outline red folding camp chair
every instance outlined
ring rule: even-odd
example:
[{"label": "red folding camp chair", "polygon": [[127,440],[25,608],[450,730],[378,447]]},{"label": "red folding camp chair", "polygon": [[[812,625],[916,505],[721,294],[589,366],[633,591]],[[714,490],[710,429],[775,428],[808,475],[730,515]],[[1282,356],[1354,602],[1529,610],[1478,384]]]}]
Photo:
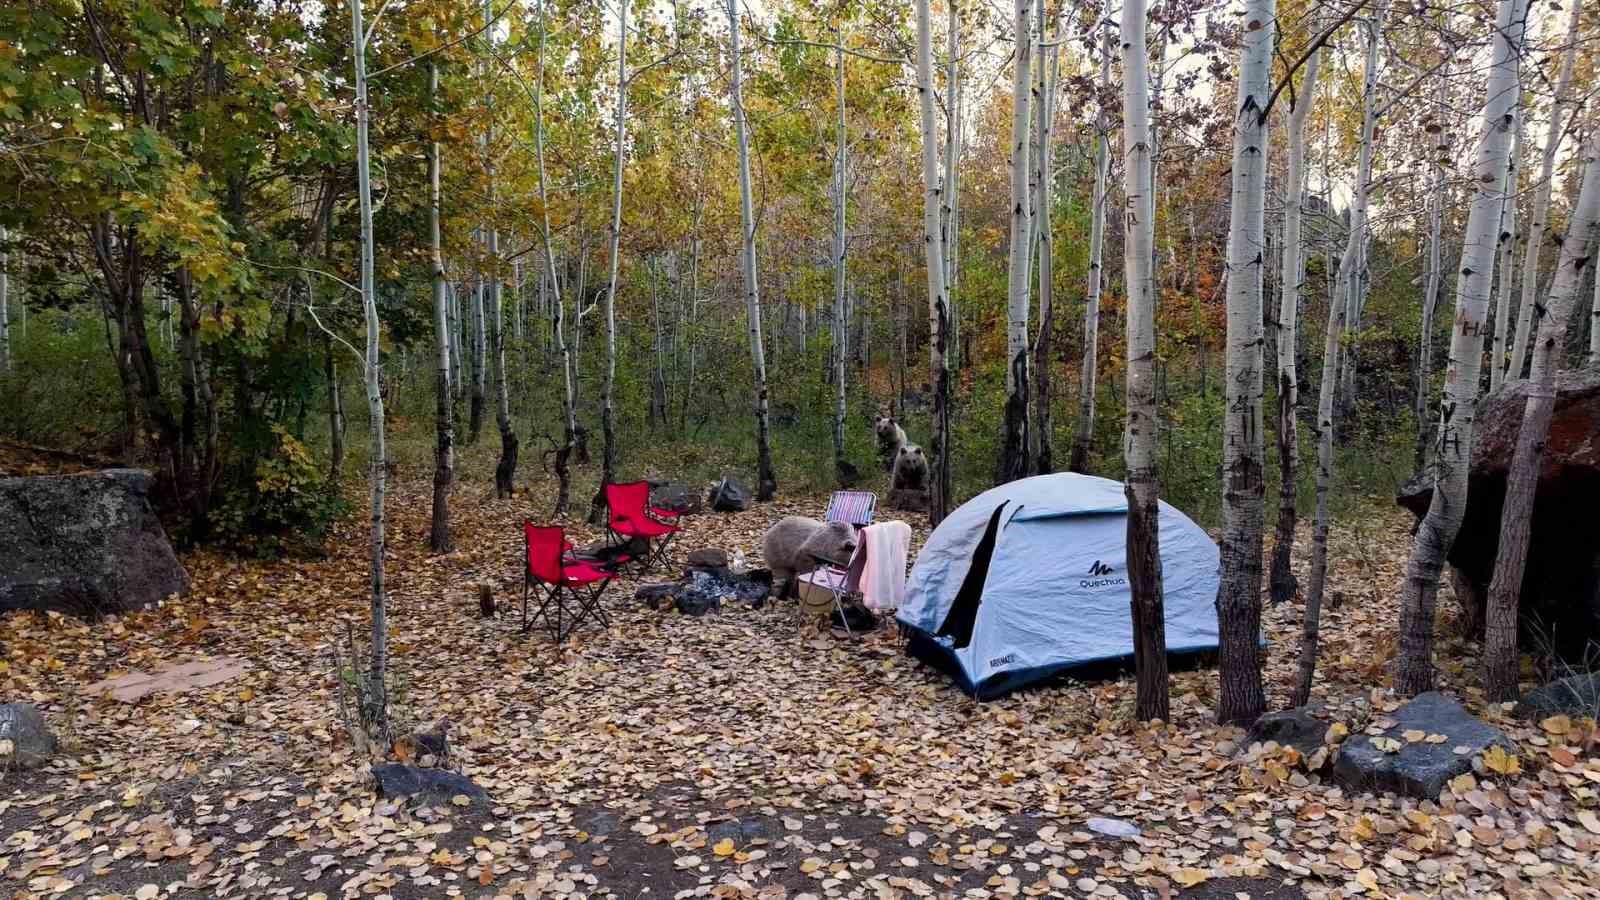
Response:
[{"label": "red folding camp chair", "polygon": [[[555,642],[560,643],[586,620],[592,617],[603,627],[609,627],[609,618],[599,603],[600,595],[614,577],[614,573],[567,555],[571,545],[565,540],[563,528],[556,526],[538,526],[525,520],[525,576],[522,603],[522,629],[526,633],[541,617]],[[529,598],[534,595],[536,586],[544,588],[543,596],[531,618],[529,614]]]},{"label": "red folding camp chair", "polygon": [[658,564],[665,565],[667,547],[679,530],[678,526],[659,521],[651,516],[649,502],[649,484],[645,480],[626,483],[607,483],[604,488],[609,511],[608,532],[613,539],[624,545],[634,539],[643,539],[648,550],[640,557],[646,571]]}]

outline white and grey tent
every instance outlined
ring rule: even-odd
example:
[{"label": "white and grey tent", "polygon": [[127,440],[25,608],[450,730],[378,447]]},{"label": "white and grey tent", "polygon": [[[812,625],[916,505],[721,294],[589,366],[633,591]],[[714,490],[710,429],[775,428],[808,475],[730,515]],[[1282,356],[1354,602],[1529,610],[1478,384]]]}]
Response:
[{"label": "white and grey tent", "polygon": [[[897,620],[911,633],[907,651],[944,670],[979,699],[988,699],[1068,669],[1132,657],[1131,596],[1126,567],[1126,502],[1123,483],[1091,476],[1061,473],[1021,479],[986,491],[952,512],[931,534],[913,566]],[[1203,530],[1177,509],[1161,502],[1158,520],[1168,654],[1200,653],[1218,647],[1215,601],[1219,578],[1219,549]]]}]

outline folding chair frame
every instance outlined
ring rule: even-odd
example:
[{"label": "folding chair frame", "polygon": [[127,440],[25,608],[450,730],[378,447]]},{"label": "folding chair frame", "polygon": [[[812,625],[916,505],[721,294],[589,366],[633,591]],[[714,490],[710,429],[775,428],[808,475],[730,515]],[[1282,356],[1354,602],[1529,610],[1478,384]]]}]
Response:
[{"label": "folding chair frame", "polygon": [[[603,580],[579,587],[567,586],[534,580],[530,572],[525,571],[524,588],[522,596],[522,631],[527,634],[542,617],[554,643],[561,643],[591,616],[604,628],[610,628],[610,619],[599,601],[604,590],[615,577],[608,577]],[[560,596],[564,593],[571,596],[578,608],[569,618]],[[530,618],[529,611],[530,597],[538,598],[538,605]]]}]

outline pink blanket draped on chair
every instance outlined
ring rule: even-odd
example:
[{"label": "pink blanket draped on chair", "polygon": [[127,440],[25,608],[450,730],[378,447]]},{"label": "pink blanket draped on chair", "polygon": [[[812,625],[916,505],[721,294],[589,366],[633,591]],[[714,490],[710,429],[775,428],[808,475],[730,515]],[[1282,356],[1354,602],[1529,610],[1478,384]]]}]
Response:
[{"label": "pink blanket draped on chair", "polygon": [[904,598],[907,562],[912,533],[909,524],[899,521],[888,521],[868,526],[860,530],[858,544],[848,571],[847,588],[861,591],[865,606],[875,611],[893,610],[898,608]]}]

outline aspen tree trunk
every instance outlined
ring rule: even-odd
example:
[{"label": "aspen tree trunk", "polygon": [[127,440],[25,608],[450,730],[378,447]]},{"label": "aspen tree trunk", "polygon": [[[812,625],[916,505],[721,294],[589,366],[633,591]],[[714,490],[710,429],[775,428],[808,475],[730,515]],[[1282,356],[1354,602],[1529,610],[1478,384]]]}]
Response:
[{"label": "aspen tree trunk", "polygon": [[731,86],[739,165],[742,239],[742,267],[755,386],[755,411],[757,431],[758,472],[757,500],[770,500],[775,496],[777,487],[770,446],[769,399],[765,358],[761,328],[761,311],[756,264],[755,228],[747,127],[742,100],[742,67],[740,51],[738,0],[728,0],[731,49]]},{"label": "aspen tree trunk", "polygon": [[1444,562],[1459,530],[1467,503],[1468,475],[1477,408],[1485,312],[1494,262],[1494,240],[1511,136],[1517,126],[1517,61],[1522,52],[1527,13],[1527,0],[1498,0],[1492,64],[1487,80],[1481,137],[1473,167],[1473,190],[1458,281],[1449,366],[1441,407],[1435,458],[1435,485],[1429,508],[1418,529],[1407,566],[1401,601],[1400,650],[1396,681],[1397,691],[1408,696],[1431,690],[1435,682],[1432,649],[1437,589]]},{"label": "aspen tree trunk", "polygon": [[1029,184],[1030,118],[1029,78],[1032,50],[1030,19],[1031,0],[1014,0],[1014,68],[1012,90],[1013,122],[1011,140],[1011,210],[1007,312],[1007,397],[1004,413],[1004,426],[998,480],[1002,483],[1024,477],[1028,474],[1030,388],[1028,346],[1031,217]]},{"label": "aspen tree trunk", "polygon": [[[1285,179],[1278,329],[1277,435],[1279,463],[1278,517],[1271,559],[1269,590],[1274,604],[1291,599],[1297,591],[1297,581],[1290,567],[1297,523],[1298,478],[1300,458],[1298,434],[1299,404],[1297,361],[1300,292],[1304,277],[1302,218],[1305,183],[1306,128],[1314,99],[1322,53],[1320,49],[1313,52],[1304,64],[1300,87],[1287,120],[1287,169]],[[1320,31],[1317,17],[1313,17],[1309,31]]]},{"label": "aspen tree trunk", "polygon": [[1316,508],[1313,528],[1311,569],[1302,628],[1297,679],[1293,695],[1295,706],[1309,701],[1320,641],[1320,618],[1326,587],[1328,538],[1331,526],[1330,502],[1335,470],[1336,425],[1340,406],[1338,399],[1343,339],[1346,335],[1352,294],[1359,291],[1372,176],[1374,134],[1376,126],[1376,102],[1378,43],[1387,4],[1380,4],[1371,18],[1362,23],[1368,36],[1363,84],[1363,112],[1349,236],[1335,277],[1331,280],[1328,315],[1315,430],[1318,443],[1318,466],[1316,474]]},{"label": "aspen tree trunk", "polygon": [[[508,377],[505,352],[502,280],[498,227],[491,223],[486,226],[489,268],[485,276],[487,309],[490,326],[485,335],[494,366],[496,414],[496,420],[501,442],[501,449],[495,472],[496,496],[501,499],[513,497],[515,472],[518,463],[519,441],[511,421]],[[494,164],[493,132],[492,117],[483,137],[490,207],[492,212],[496,201],[496,174]],[[494,37],[494,14],[490,0],[484,0],[483,9],[485,33],[489,53],[493,55]]]},{"label": "aspen tree trunk", "polygon": [[1103,255],[1108,199],[1107,186],[1110,162],[1110,128],[1105,99],[1110,95],[1113,42],[1108,2],[1101,10],[1100,100],[1095,123],[1095,172],[1090,214],[1090,240],[1084,315],[1084,333],[1077,420],[1068,468],[1072,472],[1087,473],[1093,438],[1096,409],[1098,333],[1100,317],[1100,299],[1104,281]]},{"label": "aspen tree trunk", "polygon": [[1571,102],[1571,87],[1579,41],[1580,13],[1585,4],[1573,0],[1571,8],[1562,65],[1547,126],[1540,167],[1522,267],[1521,298],[1509,363],[1508,380],[1521,379],[1527,360],[1531,330],[1538,325],[1533,321],[1536,308],[1535,295],[1538,279],[1540,254],[1549,222],[1550,202],[1554,176],[1554,165],[1563,135],[1562,124],[1567,107]]},{"label": "aspen tree trunk", "polygon": [[1414,410],[1417,432],[1413,467],[1420,471],[1425,464],[1428,432],[1427,415],[1431,390],[1435,314],[1443,278],[1442,263],[1442,229],[1446,187],[1443,170],[1438,158],[1443,147],[1430,147],[1430,176],[1428,192],[1428,229],[1427,270],[1424,281]]},{"label": "aspen tree trunk", "polygon": [[9,318],[9,254],[4,250],[8,235],[4,228],[0,226],[0,376],[8,376],[11,372],[11,344]]},{"label": "aspen tree trunk", "polygon": [[949,410],[950,390],[948,360],[949,316],[945,279],[947,261],[942,243],[941,217],[943,188],[938,167],[937,121],[933,95],[932,26],[929,0],[917,0],[916,7],[918,89],[921,118],[921,149],[924,189],[924,235],[929,314],[929,346],[930,384],[932,388],[929,512],[930,526],[936,527],[948,513],[950,489],[949,440]]},{"label": "aspen tree trunk", "polygon": [[[446,276],[443,263],[440,214],[441,198],[441,148],[438,140],[430,140],[428,157],[430,192],[429,224],[433,311],[437,347],[436,436],[429,548],[437,554],[452,550],[449,514],[449,497],[454,475],[454,429],[450,377],[450,343]],[[429,104],[436,102],[439,80],[437,63],[429,62]]]},{"label": "aspen tree trunk", "polygon": [[[1053,126],[1055,115],[1055,99],[1059,67],[1059,43],[1040,56],[1039,65],[1041,71],[1038,134],[1038,189],[1037,230],[1039,241],[1039,319],[1032,362],[1034,413],[1032,427],[1032,461],[1030,471],[1040,474],[1053,472],[1055,467],[1050,404],[1051,370],[1050,363],[1054,346],[1052,199]],[[1058,3],[1053,40],[1059,42],[1061,38],[1060,16],[1066,4]],[[1039,0],[1040,36],[1044,38],[1043,0]]]},{"label": "aspen tree trunk", "polygon": [[486,386],[487,343],[485,333],[485,296],[487,275],[480,273],[476,284],[470,294],[470,341],[471,347],[470,370],[471,377],[468,444],[476,444],[480,435],[487,395]]},{"label": "aspen tree trunk", "polygon": [[542,97],[547,43],[546,2],[541,0],[539,10],[538,76],[535,85],[535,146],[541,213],[540,225],[546,270],[549,274],[551,298],[554,315],[552,334],[560,359],[563,387],[562,408],[563,441],[554,453],[554,467],[558,480],[558,491],[553,514],[560,516],[568,511],[570,500],[570,462],[577,436],[576,413],[576,399],[574,387],[574,357],[568,345],[562,282],[556,266],[549,215],[549,199],[544,155],[545,139]]},{"label": "aspen tree trunk", "polygon": [[342,403],[342,394],[334,352],[332,338],[325,340],[324,353],[324,375],[328,384],[329,398],[328,404],[330,439],[330,452],[329,475],[330,482],[337,484],[341,480],[344,455],[344,442],[345,418]]},{"label": "aspen tree trunk", "polygon": [[847,397],[845,357],[848,329],[845,317],[846,295],[846,213],[847,193],[846,166],[847,138],[845,114],[845,79],[842,31],[836,31],[835,75],[837,116],[834,197],[834,227],[833,244],[834,278],[832,371],[835,389],[835,403],[832,432],[836,480],[841,487],[846,487],[845,423],[847,412]]},{"label": "aspen tree trunk", "polygon": [[1221,576],[1216,600],[1219,628],[1219,722],[1250,724],[1265,711],[1260,645],[1262,554],[1264,521],[1263,278],[1266,265],[1264,215],[1269,133],[1265,104],[1269,94],[1276,0],[1250,0],[1246,6],[1235,119],[1228,252],[1227,341],[1223,462],[1223,527],[1221,545]]},{"label": "aspen tree trunk", "polygon": [[1594,278],[1595,285],[1591,303],[1589,341],[1585,365],[1593,366],[1600,362],[1600,274]]},{"label": "aspen tree trunk", "polygon": [[626,62],[628,1],[619,2],[618,58],[618,82],[616,100],[612,211],[609,237],[610,245],[609,274],[604,306],[606,337],[604,378],[602,383],[601,416],[603,446],[601,476],[591,503],[589,522],[597,526],[606,520],[607,501],[605,495],[605,485],[614,481],[616,468],[616,447],[614,423],[614,399],[616,356],[615,298],[620,260],[620,236],[626,127],[627,73]]},{"label": "aspen tree trunk", "polygon": [[653,333],[652,350],[653,360],[649,417],[650,425],[666,424],[666,388],[664,362],[664,347],[663,320],[660,312],[659,295],[659,276],[660,260],[658,256],[646,262],[650,287]]},{"label": "aspen tree trunk", "polygon": [[[1600,137],[1592,134],[1584,150],[1585,164],[1582,185],[1572,215],[1566,239],[1560,243],[1560,257],[1548,297],[1534,311],[1538,330],[1522,421],[1508,474],[1495,568],[1490,586],[1486,613],[1485,692],[1491,702],[1515,701],[1519,695],[1518,625],[1521,589],[1526,566],[1536,492],[1556,397],[1554,384],[1572,308],[1593,260],[1594,242],[1600,234]],[[1536,269],[1525,269],[1525,279],[1530,280]],[[1551,142],[1559,141],[1559,132],[1551,132]]]},{"label": "aspen tree trunk", "polygon": [[1144,0],[1124,0],[1121,17],[1121,47],[1123,63],[1123,136],[1126,227],[1124,262],[1127,291],[1127,417],[1124,440],[1128,513],[1126,539],[1137,684],[1136,714],[1141,721],[1169,717],[1169,698],[1161,560],[1159,550],[1159,483],[1156,465],[1157,415],[1155,358],[1155,322],[1156,288],[1152,274],[1154,224],[1149,214],[1152,171],[1150,132],[1148,53],[1146,42],[1146,10]]},{"label": "aspen tree trunk", "polygon": [[1498,265],[1499,277],[1498,291],[1494,304],[1494,328],[1491,349],[1490,390],[1498,389],[1510,367],[1507,346],[1509,340],[1510,304],[1515,268],[1516,203],[1523,138],[1520,121],[1514,138],[1505,176],[1499,235]]},{"label": "aspen tree trunk", "polygon": [[359,285],[361,292],[366,335],[364,359],[364,379],[369,411],[370,449],[370,561],[371,655],[366,677],[366,698],[370,708],[362,710],[362,723],[377,746],[386,746],[388,734],[386,674],[388,653],[384,580],[386,461],[383,400],[381,392],[380,321],[376,302],[369,143],[369,112],[365,49],[366,45],[360,0],[351,3],[354,69],[359,219],[361,236]]},{"label": "aspen tree trunk", "polygon": [[959,265],[959,164],[962,151],[962,86],[959,50],[959,10],[956,0],[949,0],[947,24],[947,77],[946,85],[948,109],[944,179],[945,230],[943,243],[946,257],[945,285],[950,311],[950,324],[947,345],[947,368],[959,368],[959,312],[956,305],[956,295]]}]

